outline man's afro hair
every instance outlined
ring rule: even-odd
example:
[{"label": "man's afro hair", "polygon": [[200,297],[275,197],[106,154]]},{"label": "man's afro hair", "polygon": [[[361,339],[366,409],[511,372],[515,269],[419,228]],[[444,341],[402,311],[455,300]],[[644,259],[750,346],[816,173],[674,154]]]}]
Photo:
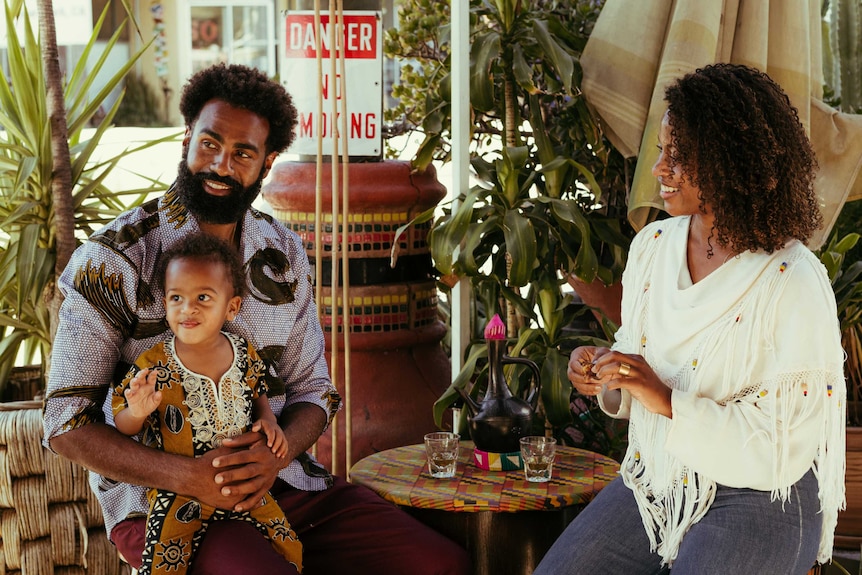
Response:
[{"label": "man's afro hair", "polygon": [[280,153],[288,148],[294,139],[294,131],[297,121],[297,112],[291,97],[280,84],[270,79],[257,69],[241,65],[218,64],[198,72],[191,77],[183,89],[179,107],[187,126],[192,126],[197,119],[203,107],[210,101],[216,99],[221,100],[236,108],[245,109],[264,118],[268,121],[270,129],[267,141],[267,154],[274,151]]}]

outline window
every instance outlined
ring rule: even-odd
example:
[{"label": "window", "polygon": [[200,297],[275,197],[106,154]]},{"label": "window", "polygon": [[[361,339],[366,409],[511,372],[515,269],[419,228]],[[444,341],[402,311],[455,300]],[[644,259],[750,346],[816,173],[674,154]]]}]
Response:
[{"label": "window", "polygon": [[276,44],[274,4],[272,0],[267,1],[255,0],[228,0],[202,1],[192,0],[190,9],[191,31],[191,69],[193,73],[214,64],[222,62],[247,65],[258,69],[272,77],[276,74],[275,48]]}]

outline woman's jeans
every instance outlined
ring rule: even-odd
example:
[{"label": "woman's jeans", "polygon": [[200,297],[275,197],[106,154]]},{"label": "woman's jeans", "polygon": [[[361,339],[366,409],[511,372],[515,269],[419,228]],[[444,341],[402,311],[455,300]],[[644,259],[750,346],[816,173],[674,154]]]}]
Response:
[{"label": "woman's jeans", "polygon": [[769,492],[718,486],[715,500],[706,515],[688,531],[682,540],[678,555],[671,568],[661,566],[661,557],[652,551],[633,494],[620,477],[614,480],[581,512],[552,546],[535,571],[533,575],[662,575],[743,575],[804,575],[814,565],[819,546],[822,517],[819,513],[818,483],[811,470],[792,487],[789,502],[772,501]]}]

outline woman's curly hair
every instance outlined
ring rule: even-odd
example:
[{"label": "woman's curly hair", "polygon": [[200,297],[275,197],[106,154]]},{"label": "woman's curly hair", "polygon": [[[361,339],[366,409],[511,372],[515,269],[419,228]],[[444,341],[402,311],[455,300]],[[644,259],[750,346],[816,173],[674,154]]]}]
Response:
[{"label": "woman's curly hair", "polygon": [[665,93],[674,151],[672,161],[681,167],[685,175],[700,191],[701,208],[707,204],[715,215],[714,233],[719,244],[737,251],[763,250],[771,254],[793,237],[805,242],[823,223],[813,185],[817,162],[796,110],[782,89],[764,73],[750,67],[722,63],[705,67],[686,75],[667,88]]},{"label": "woman's curly hair", "polygon": [[193,126],[205,104],[214,99],[222,100],[234,107],[248,110],[267,120],[269,124],[269,134],[267,140],[267,153],[284,151],[292,143],[297,122],[297,112],[291,97],[283,87],[258,70],[242,65],[218,64],[195,73],[189,80],[183,89],[179,107],[187,126]]}]

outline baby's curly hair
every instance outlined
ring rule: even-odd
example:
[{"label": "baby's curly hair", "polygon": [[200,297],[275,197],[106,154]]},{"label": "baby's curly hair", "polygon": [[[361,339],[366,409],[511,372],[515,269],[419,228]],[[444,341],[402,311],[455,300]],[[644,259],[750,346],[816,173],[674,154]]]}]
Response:
[{"label": "baby's curly hair", "polygon": [[284,152],[294,140],[294,130],[297,123],[297,112],[291,97],[283,87],[256,69],[241,65],[218,64],[198,72],[191,77],[183,89],[179,107],[187,126],[193,126],[205,104],[214,99],[222,100],[234,107],[248,110],[267,120],[269,124],[269,133],[267,141],[267,152]]},{"label": "baby's curly hair", "polygon": [[164,292],[167,268],[172,261],[180,259],[186,259],[213,264],[221,264],[224,269],[233,288],[233,296],[245,297],[247,291],[247,287],[242,263],[236,249],[224,241],[214,236],[200,232],[185,236],[165,251],[159,258],[156,270],[155,279],[158,287]]},{"label": "baby's curly hair", "polygon": [[700,189],[701,208],[708,204],[715,216],[714,233],[719,244],[741,252],[761,250],[772,253],[793,237],[805,242],[823,223],[813,185],[817,162],[796,110],[783,90],[764,73],[747,66],[720,63],[702,68],[679,79],[665,90],[674,151],[672,161],[681,167],[686,177]]}]

